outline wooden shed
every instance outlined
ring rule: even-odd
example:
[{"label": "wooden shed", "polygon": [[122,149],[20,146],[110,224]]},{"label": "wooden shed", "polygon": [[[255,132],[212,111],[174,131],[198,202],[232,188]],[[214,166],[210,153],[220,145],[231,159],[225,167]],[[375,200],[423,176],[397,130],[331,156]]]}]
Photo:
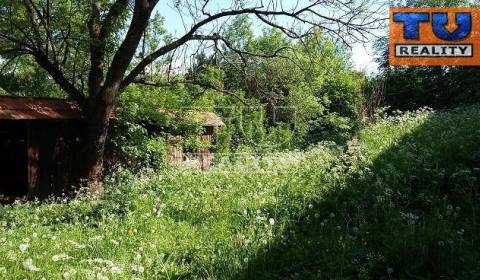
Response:
[{"label": "wooden shed", "polygon": [[[207,170],[212,166],[214,158],[214,153],[208,148],[199,149],[193,153],[188,153],[184,152],[183,148],[173,145],[169,145],[167,149],[167,158],[169,162],[175,165],[182,165],[188,162],[193,162],[199,166],[203,170]],[[209,144],[215,144],[216,138],[219,128],[225,125],[221,118],[213,112],[191,112],[186,116],[194,121],[199,123],[203,127],[202,134],[198,136],[203,141]],[[167,140],[172,140],[177,141],[181,139],[181,136],[177,135],[171,135]],[[160,112],[168,112],[161,108]]]},{"label": "wooden shed", "polygon": [[82,140],[81,133],[85,126],[84,116],[76,103],[60,99],[0,96],[0,202],[10,202],[19,197],[43,198],[49,195],[59,195],[69,190],[73,183],[71,179],[79,169],[77,165],[81,160],[81,154],[80,149]]}]

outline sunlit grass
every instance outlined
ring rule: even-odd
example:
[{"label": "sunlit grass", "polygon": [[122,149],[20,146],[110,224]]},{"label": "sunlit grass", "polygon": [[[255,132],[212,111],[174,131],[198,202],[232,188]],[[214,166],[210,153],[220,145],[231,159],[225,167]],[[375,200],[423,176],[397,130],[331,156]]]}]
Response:
[{"label": "sunlit grass", "polygon": [[451,276],[467,279],[478,277],[478,227],[475,213],[479,209],[478,184],[480,156],[477,146],[480,140],[480,109],[476,106],[449,113],[436,113],[426,110],[384,119],[364,130],[345,148],[326,142],[308,151],[275,154],[259,159],[252,158],[204,172],[192,170],[170,170],[132,175],[124,170],[107,181],[107,195],[101,200],[79,199],[66,203],[24,203],[0,208],[0,279],[230,279],[235,278],[288,279],[351,278],[376,279]]}]

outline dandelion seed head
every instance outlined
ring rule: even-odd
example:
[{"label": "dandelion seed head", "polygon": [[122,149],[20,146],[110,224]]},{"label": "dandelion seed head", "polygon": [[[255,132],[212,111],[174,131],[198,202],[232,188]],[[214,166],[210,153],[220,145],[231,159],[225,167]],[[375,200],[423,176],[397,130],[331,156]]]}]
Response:
[{"label": "dandelion seed head", "polygon": [[41,270],[33,264],[33,260],[31,258],[27,258],[29,259],[26,259],[23,263],[24,268],[30,271],[33,271],[36,272]]},{"label": "dandelion seed head", "polygon": [[110,269],[110,272],[114,274],[118,274],[122,272],[122,269],[116,266],[112,266]]},{"label": "dandelion seed head", "polygon": [[136,261],[140,261],[142,257],[140,254],[136,254],[134,258]]},{"label": "dandelion seed head", "polygon": [[136,265],[132,267],[132,270],[135,272],[139,273],[143,273],[144,271],[144,267],[139,265],[138,266]]},{"label": "dandelion seed head", "polygon": [[76,274],[77,272],[76,270],[72,268],[72,269],[69,270],[64,272],[63,275],[64,278],[68,278]]},{"label": "dandelion seed head", "polygon": [[23,243],[25,244],[20,244],[19,249],[21,250],[19,251],[26,252],[28,250],[29,246],[29,244],[27,243]]}]

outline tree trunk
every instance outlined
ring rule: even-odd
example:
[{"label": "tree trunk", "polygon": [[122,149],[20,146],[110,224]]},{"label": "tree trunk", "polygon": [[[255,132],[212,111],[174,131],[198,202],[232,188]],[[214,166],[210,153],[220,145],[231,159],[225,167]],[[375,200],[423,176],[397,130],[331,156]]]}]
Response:
[{"label": "tree trunk", "polygon": [[93,99],[89,106],[90,110],[87,114],[88,119],[86,135],[85,160],[84,170],[82,173],[83,178],[82,179],[86,181],[86,185],[90,193],[102,194],[103,190],[102,182],[103,176],[103,165],[105,146],[109,128],[111,114],[114,108],[114,105],[112,96],[116,96],[114,92],[107,92],[109,93],[99,94],[99,98],[91,98]]}]

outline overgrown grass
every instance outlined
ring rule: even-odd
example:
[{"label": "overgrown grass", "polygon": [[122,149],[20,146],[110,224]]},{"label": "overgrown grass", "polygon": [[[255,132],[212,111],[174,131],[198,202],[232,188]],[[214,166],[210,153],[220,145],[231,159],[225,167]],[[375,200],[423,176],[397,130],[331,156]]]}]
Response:
[{"label": "overgrown grass", "polygon": [[475,279],[480,278],[480,259],[478,230],[480,158],[480,107],[475,106],[444,113],[424,111],[387,118],[366,129],[345,149],[326,142],[307,152],[274,154],[262,159],[248,158],[242,163],[205,172],[189,170],[176,170],[132,176],[124,172],[114,180],[110,180],[106,196],[101,200],[78,199],[67,203],[19,204],[0,208],[0,278],[13,279],[178,279],[366,279]]}]

